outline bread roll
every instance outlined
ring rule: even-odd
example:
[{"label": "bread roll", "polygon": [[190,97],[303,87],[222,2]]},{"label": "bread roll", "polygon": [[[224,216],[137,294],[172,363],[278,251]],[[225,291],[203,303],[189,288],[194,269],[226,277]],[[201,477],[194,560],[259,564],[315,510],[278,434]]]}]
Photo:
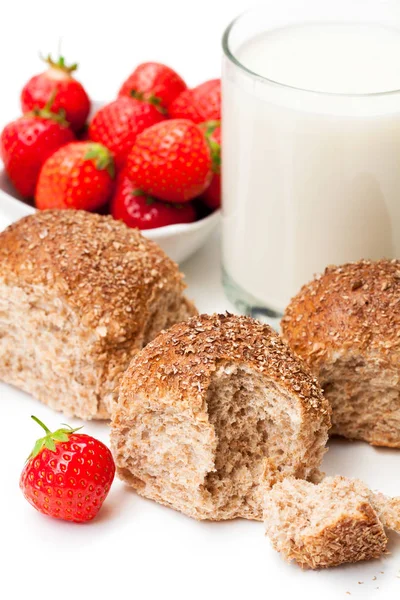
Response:
[{"label": "bread roll", "polygon": [[226,314],[195,317],[164,332],[134,357],[122,380],[119,397],[112,420],[111,444],[119,476],[143,495],[198,519],[218,520],[239,517],[262,520],[262,492],[266,485],[287,474],[307,478],[315,478],[324,453],[330,421],[329,406],[305,365],[296,358],[272,329],[250,318]]},{"label": "bread roll", "polygon": [[377,262],[363,261],[327,268],[324,274],[302,288],[300,292],[290,303],[281,322],[284,337],[294,351],[306,361],[319,381],[333,409],[332,419],[333,427],[332,432],[350,438],[364,440],[379,446],[400,447],[400,260],[382,260]]},{"label": "bread roll", "polygon": [[266,492],[264,503],[264,515],[266,531],[275,549],[283,554],[287,561],[295,560],[301,567],[314,569],[337,566],[344,563],[361,561],[379,557],[385,552],[388,540],[384,528],[394,529],[399,533],[400,513],[400,498],[387,498],[382,494],[373,494],[362,481],[338,476],[326,478],[318,485],[288,477]]},{"label": "bread roll", "polygon": [[195,309],[182,294],[184,285],[177,267],[156,244],[142,237],[140,233],[109,217],[72,210],[37,212],[12,225],[0,234],[0,379],[30,393],[52,408],[86,419],[108,417],[109,407],[121,375],[135,352],[146,344],[162,329],[195,313]]}]

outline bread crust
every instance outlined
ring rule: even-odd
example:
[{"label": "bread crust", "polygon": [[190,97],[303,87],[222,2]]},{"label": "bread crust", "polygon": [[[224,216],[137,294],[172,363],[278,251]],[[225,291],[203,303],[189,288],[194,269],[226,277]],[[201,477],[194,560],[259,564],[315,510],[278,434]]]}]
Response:
[{"label": "bread crust", "polygon": [[294,559],[303,568],[316,569],[334,567],[346,563],[352,563],[379,558],[385,553],[387,544],[387,537],[374,509],[367,503],[360,503],[356,514],[349,515],[345,513],[335,522],[314,536],[303,539],[304,546],[294,549],[292,554],[288,555],[288,560]]},{"label": "bread crust", "polygon": [[[400,402],[385,426],[371,424],[370,429],[342,424],[342,416],[336,413],[334,403],[341,411],[351,407],[352,397],[361,392],[356,390],[356,385],[364,384],[367,388],[370,382],[386,378],[379,393],[384,396],[385,385],[394,394],[400,379],[400,260],[386,260],[372,261],[364,260],[339,266],[329,266],[323,274],[304,286],[292,300],[286,310],[281,324],[283,336],[290,346],[309,366],[322,385],[343,379],[343,369],[349,369],[349,382],[343,385],[341,391],[332,391],[334,433],[368,441],[373,444],[395,447],[400,447]],[[371,420],[376,421],[376,412]],[[393,401],[387,403],[394,407]],[[386,406],[381,409],[386,413]]]},{"label": "bread crust", "polygon": [[[177,325],[162,333],[134,357],[121,382],[119,399],[114,411],[111,427],[111,444],[120,477],[135,488],[140,494],[177,509],[197,519],[221,519],[239,517],[262,519],[261,496],[259,503],[254,494],[246,506],[234,511],[215,506],[204,491],[208,475],[215,470],[218,434],[210,419],[208,394],[213,378],[225,365],[228,372],[236,366],[261,378],[265,388],[272,387],[291,400],[298,419],[294,455],[300,443],[302,455],[293,459],[293,470],[299,477],[314,476],[322,460],[330,422],[330,408],[317,383],[306,366],[293,355],[287,346],[271,328],[247,317],[238,317],[228,313],[217,315],[200,315]],[[160,421],[162,415],[173,416],[176,423],[191,423],[198,439],[202,436],[201,447],[207,455],[198,471],[199,462],[186,457],[187,445],[179,449],[179,439],[185,435],[181,429],[173,434],[174,448],[174,459],[167,459],[167,466],[160,466],[163,442],[171,457],[171,445],[165,437],[166,425]],[[267,459],[264,472],[254,487],[279,476]],[[184,469],[189,473],[187,489],[176,488],[165,492],[172,480],[185,481]],[[154,452],[149,456],[148,430],[160,432]],[[145,422],[147,430],[143,439],[140,432]],[[185,463],[184,468],[179,463],[180,452]],[[163,484],[167,467],[170,473]]]},{"label": "bread crust", "polygon": [[144,238],[138,230],[129,228],[111,217],[71,210],[60,211],[46,210],[28,216],[13,224],[0,234],[0,253],[1,277],[13,284],[24,286],[50,285],[80,313],[82,322],[99,334],[99,350],[130,340],[140,333],[143,321],[143,315],[148,313],[149,305],[157,292],[173,287],[180,291],[184,290],[183,277],[177,267],[154,242]]},{"label": "bread crust", "polygon": [[[84,418],[107,418],[110,402],[103,399],[112,393],[112,389],[136,350],[140,348],[165,326],[196,313],[194,306],[185,299],[183,277],[175,263],[153,242],[143,237],[138,230],[131,229],[111,217],[71,210],[58,211],[51,210],[37,212],[16,222],[0,234],[0,283],[4,292],[4,303],[11,322],[13,306],[7,306],[7,289],[17,289],[29,299],[30,294],[42,290],[43,305],[50,296],[68,306],[76,317],[81,329],[87,332],[87,350],[81,346],[79,350],[90,355],[91,363],[96,371],[96,389],[87,390],[87,394],[94,393],[98,396],[98,409],[95,415],[91,409],[70,412]],[[8,376],[7,365],[0,366],[0,378],[15,383]],[[153,322],[154,318],[161,326],[154,331]],[[10,343],[6,353],[12,356],[13,349]],[[28,334],[34,336],[35,330]]]},{"label": "bread crust", "polygon": [[311,365],[313,370],[331,359],[333,353],[348,350],[361,355],[375,351],[390,364],[398,364],[400,348],[400,260],[386,260],[374,261],[363,260],[339,266],[328,266],[324,273],[302,287],[300,291],[291,301],[285,312],[282,322],[282,330],[284,337],[294,351]]},{"label": "bread crust", "polygon": [[129,397],[144,390],[150,393],[153,382],[157,382],[157,392],[161,394],[169,393],[172,403],[188,405],[195,411],[204,410],[204,398],[218,362],[239,362],[262,374],[266,373],[282,387],[298,398],[304,411],[312,418],[320,419],[328,424],[330,416],[330,406],[322,395],[320,387],[306,365],[297,359],[278,335],[268,326],[247,317],[239,317],[226,313],[215,315],[201,314],[185,322],[176,324],[167,331],[162,333],[150,344],[146,347],[146,351],[135,357],[125,375],[121,390],[120,406],[129,401]]}]

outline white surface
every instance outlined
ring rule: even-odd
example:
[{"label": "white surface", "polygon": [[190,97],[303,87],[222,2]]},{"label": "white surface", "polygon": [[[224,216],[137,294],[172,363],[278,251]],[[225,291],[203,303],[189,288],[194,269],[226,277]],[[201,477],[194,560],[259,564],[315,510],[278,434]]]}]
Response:
[{"label": "white surface", "polygon": [[[140,498],[116,480],[98,519],[85,526],[63,523],[41,516],[25,502],[18,488],[18,478],[26,456],[39,432],[29,415],[36,414],[51,426],[57,426],[63,418],[22,393],[0,384],[0,401],[2,409],[0,508],[0,598],[6,600],[53,598],[57,600],[115,599],[130,600],[254,600],[285,600],[327,600],[352,598],[397,600],[400,593],[400,543],[394,536],[391,545],[392,555],[384,560],[317,573],[307,572],[285,564],[264,539],[262,524],[242,521],[214,524],[195,522],[177,513]],[[72,60],[79,58],[82,62],[81,79],[89,82],[90,91],[97,97],[111,96],[123,78],[136,63],[150,58],[161,59],[178,67],[192,85],[219,73],[219,34],[229,18],[246,6],[247,2],[204,0],[200,4],[187,1],[124,2],[115,0],[111,3],[71,1],[62,9],[49,2],[23,2],[15,0],[0,9],[1,28],[0,53],[5,59],[0,62],[0,81],[7,81],[7,90],[2,86],[0,118],[3,122],[14,114],[18,88],[24,78],[41,68],[35,56],[38,47],[45,53],[60,31],[68,37]],[[400,493],[398,451],[372,449],[366,445],[334,442],[324,464],[328,472],[362,476],[371,485],[389,493]],[[200,309],[208,312],[230,308],[220,288],[218,239],[215,235],[200,252],[183,266],[189,286],[189,295],[195,299]],[[85,431],[108,442],[107,425],[93,423],[85,426]],[[100,42],[99,35],[107,32],[110,42]],[[148,24],[155,22],[151,33]]]},{"label": "white surface", "polygon": [[[200,523],[139,497],[116,479],[98,518],[89,525],[67,524],[39,515],[24,499],[18,488],[18,477],[31,445],[40,432],[29,416],[35,414],[51,427],[56,427],[64,418],[25,394],[0,383],[3,427],[0,448],[4,452],[0,496],[0,529],[7,567],[2,571],[0,581],[0,598],[6,589],[14,590],[15,595],[9,598],[29,597],[34,600],[43,598],[42,584],[35,584],[36,578],[42,578],[48,590],[57,588],[56,600],[70,600],[69,591],[62,588],[63,573],[79,592],[78,599],[84,600],[89,592],[96,598],[113,598],[195,600],[199,599],[248,600],[258,599],[273,600],[289,598],[295,593],[296,600],[330,600],[346,598],[364,598],[398,599],[400,592],[400,537],[392,535],[389,549],[393,554],[385,559],[321,572],[303,572],[294,565],[287,565],[272,549],[260,523],[239,520],[225,523]],[[328,473],[360,477],[373,487],[393,495],[400,494],[398,451],[372,448],[366,444],[333,441],[323,466]],[[205,247],[183,267],[188,285],[188,293],[202,312],[233,310],[223,295],[220,284],[218,236],[214,235]],[[108,426],[100,423],[86,423],[84,431],[108,443]],[[81,425],[80,420],[68,419],[72,425]]]},{"label": "white surface", "polygon": [[[361,259],[395,258],[400,255],[400,171],[398,167],[400,152],[400,92],[385,95],[349,96],[314,93],[281,85],[252,76],[226,59],[224,63],[223,90],[223,256],[225,269],[235,283],[262,304],[281,312],[304,283],[331,264],[340,264]],[[237,21],[231,30],[229,47],[240,62],[254,71],[286,84],[321,90],[364,93],[370,80],[370,89],[384,91],[400,85],[400,74],[397,57],[400,53],[400,19],[393,19],[392,29],[376,25],[335,24],[342,5],[344,16],[350,0],[336,0],[329,5],[333,8],[319,24],[303,25],[314,13],[314,6],[324,4],[316,0],[303,0],[297,24],[291,8],[300,6],[297,0],[268,0],[266,9]],[[258,33],[261,26],[270,27],[274,24],[271,13],[279,15],[284,26],[290,16],[290,25],[262,35]],[[366,18],[362,9],[358,18]]]}]

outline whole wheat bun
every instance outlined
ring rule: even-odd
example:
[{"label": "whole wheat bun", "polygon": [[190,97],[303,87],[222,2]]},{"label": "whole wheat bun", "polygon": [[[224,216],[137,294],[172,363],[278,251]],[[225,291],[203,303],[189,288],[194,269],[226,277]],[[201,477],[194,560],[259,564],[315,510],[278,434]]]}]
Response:
[{"label": "whole wheat bun", "polygon": [[153,338],[161,330],[197,312],[183,295],[184,284],[178,268],[156,244],[144,238],[140,233],[111,218],[81,211],[66,210],[37,212],[17,222],[0,234],[0,379],[23,389],[54,409],[86,419],[106,418],[121,376],[134,354]]},{"label": "whole wheat bun", "polygon": [[262,520],[262,493],[265,487],[282,477],[292,475],[302,478],[318,478],[330,423],[330,408],[317,383],[303,363],[294,356],[273,329],[250,318],[227,314],[195,317],[162,333],[134,357],[121,382],[120,393],[111,424],[111,445],[119,476],[144,496],[198,519],[222,520],[238,517]]},{"label": "whole wheat bun", "polygon": [[267,534],[276,550],[282,553],[285,559],[289,561],[295,560],[301,567],[314,569],[337,566],[346,563],[379,558],[386,550],[388,540],[384,528],[400,531],[400,498],[387,498],[383,494],[371,492],[365,484],[359,480],[338,476],[326,478],[318,485],[291,477],[285,479],[266,492],[264,502],[264,517]]},{"label": "whole wheat bun", "polygon": [[349,438],[364,440],[379,446],[400,447],[400,260],[382,260],[374,262],[364,260],[337,267],[328,267],[323,274],[302,288],[299,294],[292,299],[282,320],[282,334],[293,350],[306,361],[323,388],[324,392],[332,407],[332,432]]}]

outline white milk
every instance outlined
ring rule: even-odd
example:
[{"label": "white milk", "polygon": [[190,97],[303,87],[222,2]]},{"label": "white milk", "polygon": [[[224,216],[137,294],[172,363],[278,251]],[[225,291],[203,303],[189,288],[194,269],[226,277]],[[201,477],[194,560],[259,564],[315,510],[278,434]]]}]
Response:
[{"label": "white milk", "polygon": [[234,283],[261,303],[280,312],[301,286],[329,264],[364,258],[400,257],[400,93],[382,94],[400,89],[400,32],[376,25],[347,25],[323,23],[288,27],[257,36],[240,47],[235,53],[237,60],[250,71],[272,81],[255,77],[225,58],[223,82],[223,257],[224,269]]}]

